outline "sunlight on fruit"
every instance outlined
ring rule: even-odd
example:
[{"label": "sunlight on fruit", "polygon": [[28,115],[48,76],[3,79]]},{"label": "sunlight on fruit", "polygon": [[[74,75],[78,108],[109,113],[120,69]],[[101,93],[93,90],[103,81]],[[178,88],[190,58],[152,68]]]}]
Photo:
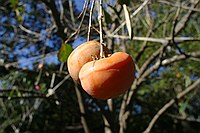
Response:
[{"label": "sunlight on fruit", "polygon": [[80,71],[79,76],[83,89],[90,95],[95,98],[100,99],[107,99],[116,97],[128,90],[131,86],[134,80],[135,67],[132,59],[131,56],[123,52],[117,52],[106,58],[102,58],[102,59],[89,62],[84,65],[83,66]]},{"label": "sunlight on fruit", "polygon": [[100,43],[95,41],[90,41],[82,44],[73,51],[70,55],[67,63],[69,72],[73,80],[81,85],[86,92],[93,97],[99,99],[107,99],[116,97],[128,90],[131,86],[134,80],[135,66],[132,57],[126,53],[122,52],[117,52],[113,54],[108,54],[108,50],[105,46],[104,50],[106,57],[104,58],[100,58]]},{"label": "sunlight on fruit", "polygon": [[[75,49],[70,55],[67,62],[68,70],[72,78],[75,82],[80,83],[79,78],[79,72],[82,66],[86,63],[90,61],[94,60],[94,56],[95,58],[99,58],[100,48],[100,43],[95,41],[89,41],[87,42],[82,44]],[[105,51],[109,52],[108,51],[108,50],[105,46]]]}]

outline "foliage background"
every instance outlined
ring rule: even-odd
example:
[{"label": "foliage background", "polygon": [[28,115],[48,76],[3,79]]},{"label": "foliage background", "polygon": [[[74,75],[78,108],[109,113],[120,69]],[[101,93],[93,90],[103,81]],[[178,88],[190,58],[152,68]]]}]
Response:
[{"label": "foliage background", "polygon": [[[130,40],[125,22],[124,11],[122,6],[115,1],[104,0],[103,6],[104,10],[103,27],[104,41],[112,52],[119,51],[124,51],[130,54],[136,62],[136,78],[130,90],[124,94],[116,98],[106,101],[97,100],[92,98],[85,93],[80,86],[75,85],[68,74],[66,64],[59,61],[57,54],[59,50],[66,40],[74,48],[87,40],[87,35],[91,5],[93,1],[61,0],[0,0],[0,107],[0,132],[5,133],[16,132],[14,133],[57,132],[61,133],[85,132],[89,133],[114,132],[149,132],[162,133],[167,132],[198,133],[200,130],[200,68],[200,0],[189,0],[167,1],[163,0],[153,1],[148,0],[140,1],[128,1],[127,7],[130,11],[133,34],[133,38]],[[96,1],[94,7],[92,15],[91,39],[99,40],[98,7],[98,1]]]}]

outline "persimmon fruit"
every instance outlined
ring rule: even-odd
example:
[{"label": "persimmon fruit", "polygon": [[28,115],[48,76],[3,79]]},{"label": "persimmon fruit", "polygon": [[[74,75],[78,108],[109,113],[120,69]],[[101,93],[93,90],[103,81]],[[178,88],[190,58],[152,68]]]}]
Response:
[{"label": "persimmon fruit", "polygon": [[95,98],[99,99],[103,99],[103,100],[116,97],[129,89],[131,85],[134,80],[135,66],[132,58],[129,54],[122,52],[117,52],[105,58],[101,58],[98,60],[91,61],[84,64],[80,70],[79,74],[79,78],[82,86],[85,91],[90,95]]},{"label": "persimmon fruit", "polygon": [[181,76],[178,72],[176,75],[176,78],[180,78]]},{"label": "persimmon fruit", "polygon": [[[79,72],[83,65],[88,62],[93,60],[95,58],[99,58],[100,54],[100,43],[96,41],[89,41],[80,45],[73,51],[72,52],[69,56],[67,62],[68,70],[70,75],[75,82],[79,83]],[[104,47],[104,50],[107,54],[109,50],[108,51],[107,47]]]}]

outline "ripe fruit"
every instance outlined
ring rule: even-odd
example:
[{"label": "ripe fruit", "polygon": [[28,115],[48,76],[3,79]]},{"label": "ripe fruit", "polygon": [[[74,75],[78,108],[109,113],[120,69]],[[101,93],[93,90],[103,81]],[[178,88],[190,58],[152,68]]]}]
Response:
[{"label": "ripe fruit", "polygon": [[91,61],[87,63],[82,67],[80,71],[79,76],[83,89],[89,94],[95,98],[100,99],[106,99],[113,98],[123,93],[130,88],[131,85],[134,79],[134,75],[135,69],[134,63],[130,55],[127,54],[123,52],[117,52],[106,58],[102,58],[98,60]]},{"label": "ripe fruit", "polygon": [[[82,66],[86,63],[93,60],[93,56],[94,58],[98,57],[99,59],[100,47],[100,43],[95,41],[89,41],[85,43],[84,43],[79,46],[72,52],[68,58],[67,65],[68,65],[68,69],[69,73],[74,81],[79,83],[80,82],[79,79],[79,72]],[[104,47],[106,52],[108,52],[108,49],[105,47]]]},{"label": "ripe fruit", "polygon": [[181,76],[178,72],[176,75],[176,78],[180,78]]}]

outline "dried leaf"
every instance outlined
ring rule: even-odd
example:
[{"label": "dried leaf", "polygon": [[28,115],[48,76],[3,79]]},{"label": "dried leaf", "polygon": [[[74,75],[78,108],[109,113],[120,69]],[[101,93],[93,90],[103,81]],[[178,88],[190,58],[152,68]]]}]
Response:
[{"label": "dried leaf", "polygon": [[126,25],[128,30],[129,38],[132,39],[133,37],[133,32],[132,23],[131,19],[130,14],[126,5],[124,4],[123,3],[124,14],[125,12]]}]

